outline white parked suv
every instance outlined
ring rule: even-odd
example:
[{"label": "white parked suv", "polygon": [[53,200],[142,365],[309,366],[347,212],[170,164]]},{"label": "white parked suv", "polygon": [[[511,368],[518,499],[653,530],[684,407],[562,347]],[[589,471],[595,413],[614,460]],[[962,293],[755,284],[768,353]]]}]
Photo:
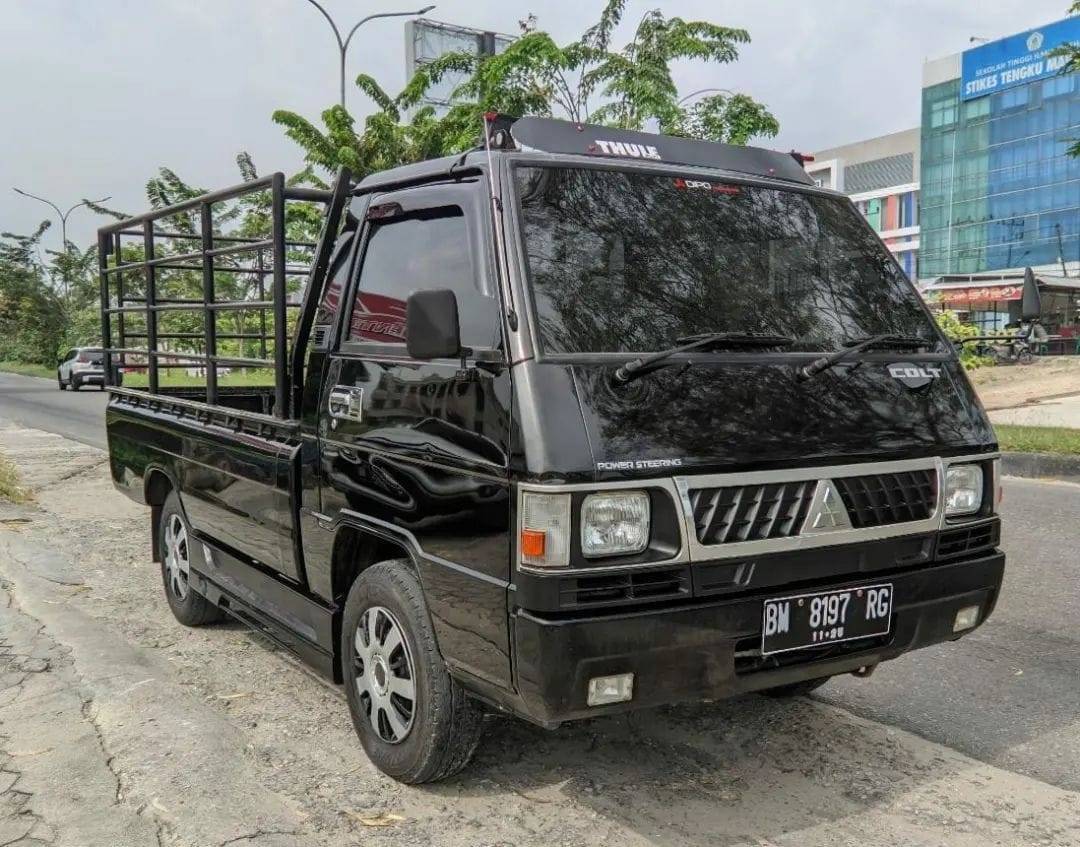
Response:
[{"label": "white parked suv", "polygon": [[96,384],[100,389],[104,389],[104,377],[103,354],[101,348],[73,348],[59,361],[57,372],[58,385],[60,390],[65,390],[69,387],[76,391],[84,385],[91,384]]}]

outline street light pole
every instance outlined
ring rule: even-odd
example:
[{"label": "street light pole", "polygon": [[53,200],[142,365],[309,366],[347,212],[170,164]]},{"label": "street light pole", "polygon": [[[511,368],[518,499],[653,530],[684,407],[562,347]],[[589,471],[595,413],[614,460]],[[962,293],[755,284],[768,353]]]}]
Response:
[{"label": "street light pole", "polygon": [[84,200],[72,206],[65,212],[49,200],[22,190],[14,186],[12,190],[21,195],[45,203],[55,210],[61,222],[62,240],[63,251],[66,253],[67,248],[66,223],[68,216],[77,209],[83,206],[105,202],[112,198],[108,196],[97,200]]},{"label": "street light pole", "polygon": [[[83,200],[72,206],[66,211],[62,211],[55,203],[47,199],[13,187],[13,191],[21,195],[46,204],[52,208],[60,219],[62,242],[62,252],[66,257],[68,241],[66,233],[66,225],[68,217],[72,212],[81,207],[105,202],[112,198],[108,196],[95,200]],[[64,292],[66,297],[69,293],[69,281],[67,277],[67,269],[65,265],[63,272]]]},{"label": "street light pole", "polygon": [[425,14],[435,8],[433,4],[414,11],[404,11],[377,13],[366,16],[356,23],[343,40],[340,30],[327,10],[316,0],[306,0],[312,5],[317,8],[330,25],[333,31],[339,49],[340,71],[340,105],[344,108],[346,104],[346,58],[348,47],[354,34],[364,23],[377,18],[400,17],[410,17]]},{"label": "street light pole", "polygon": [[735,96],[735,92],[728,89],[720,88],[707,87],[692,92],[679,99],[676,104],[678,106],[682,105],[687,100],[698,95],[712,92],[723,93],[733,96]]}]

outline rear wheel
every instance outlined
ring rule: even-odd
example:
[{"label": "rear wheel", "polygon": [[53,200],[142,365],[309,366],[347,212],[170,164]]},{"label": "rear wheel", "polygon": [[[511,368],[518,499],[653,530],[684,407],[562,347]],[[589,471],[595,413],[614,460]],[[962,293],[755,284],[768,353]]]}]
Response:
[{"label": "rear wheel", "polygon": [[57,377],[58,387],[61,392],[67,389],[67,386],[63,380],[59,370],[57,372]]},{"label": "rear wheel", "polygon": [[353,584],[345,604],[341,648],[347,697],[354,726],[369,759],[384,773],[402,782],[411,784],[437,781],[458,772],[468,763],[479,740],[483,722],[483,711],[450,676],[438,648],[419,582],[407,562],[398,560],[371,565]]},{"label": "rear wheel", "polygon": [[818,678],[797,682],[762,690],[760,693],[764,695],[776,698],[789,698],[806,695],[814,691],[822,686],[832,678],[831,676],[827,676]]},{"label": "rear wheel", "polygon": [[162,574],[167,601],[176,619],[186,626],[198,626],[221,619],[221,611],[204,597],[196,592],[190,584],[190,569],[192,538],[177,495],[171,491],[162,507],[160,527]]},{"label": "rear wheel", "polygon": [[69,380],[70,386],[73,391],[79,391],[81,387],[81,383],[78,378],[76,374],[72,373]]}]

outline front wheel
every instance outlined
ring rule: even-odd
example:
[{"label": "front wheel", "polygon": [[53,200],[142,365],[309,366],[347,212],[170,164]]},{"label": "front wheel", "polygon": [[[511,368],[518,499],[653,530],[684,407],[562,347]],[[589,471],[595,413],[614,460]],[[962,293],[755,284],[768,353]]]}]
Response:
[{"label": "front wheel", "polygon": [[161,543],[161,566],[166,598],[174,615],[179,622],[187,626],[198,626],[219,620],[222,613],[215,605],[194,590],[190,584],[190,571],[191,549],[194,543],[177,495],[174,490],[168,496],[162,508],[159,532]]},{"label": "front wheel", "polygon": [[1018,362],[1022,365],[1031,365],[1034,361],[1034,354],[1030,348],[1024,348],[1017,354]]},{"label": "front wheel", "polygon": [[479,740],[484,718],[482,710],[451,677],[440,654],[419,583],[408,562],[397,560],[372,565],[354,582],[345,604],[341,646],[346,692],[354,726],[369,759],[386,774],[406,784],[431,782],[451,776],[467,765]]}]

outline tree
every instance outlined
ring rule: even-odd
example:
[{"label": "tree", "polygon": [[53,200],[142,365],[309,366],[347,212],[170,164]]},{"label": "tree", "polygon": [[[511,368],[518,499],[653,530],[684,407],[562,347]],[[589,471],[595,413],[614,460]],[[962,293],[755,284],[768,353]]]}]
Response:
[{"label": "tree", "polygon": [[[1050,55],[1057,56],[1063,56],[1067,58],[1067,62],[1060,72],[1061,74],[1080,73],[1080,42],[1075,42],[1057,47]],[[1067,149],[1067,154],[1074,157],[1080,157],[1080,139],[1075,139],[1073,144]],[[1068,11],[1069,15],[1080,15],[1080,0],[1074,0]]]},{"label": "tree", "polygon": [[[265,248],[259,251],[215,256],[215,296],[218,301],[263,301],[269,299],[268,285],[272,264]],[[262,240],[269,237],[271,230],[272,193],[265,189],[213,205],[213,234],[216,239],[235,237]],[[266,337],[273,335],[267,309],[253,306],[249,309],[232,309],[216,314],[219,356],[266,358]],[[204,316],[201,307],[158,312],[159,351],[203,354]],[[289,261],[302,264],[311,262],[312,249],[300,245],[316,242],[324,220],[321,204],[293,201],[286,203],[285,226]],[[155,237],[155,259],[191,253],[199,245],[196,237],[201,231],[200,210],[196,207],[155,220],[155,231],[166,233]],[[151,209],[160,210],[198,197],[207,191],[184,180],[174,171],[164,166],[146,183],[146,195]],[[162,268],[156,273],[156,294],[159,300],[203,301],[202,268]],[[140,311],[114,317],[114,331],[139,341],[130,347],[144,347],[146,317]],[[136,271],[124,274],[125,298],[136,301],[145,295],[143,273]],[[253,182],[260,177],[250,154],[242,152],[235,158],[242,182]],[[141,239],[126,239],[121,250],[126,262],[139,262],[144,259]],[[287,179],[287,184],[326,187],[309,168]],[[301,276],[290,275],[287,280],[288,294],[294,294],[302,284]],[[94,210],[121,220],[130,215],[97,205]],[[97,302],[86,304],[86,310],[97,316]]]},{"label": "tree", "polygon": [[405,163],[423,160],[444,154],[454,143],[446,138],[447,126],[435,117],[433,109],[419,109],[410,123],[403,123],[399,106],[402,97],[392,98],[369,76],[362,74],[357,79],[357,85],[374,100],[379,109],[365,119],[363,131],[358,134],[355,129],[355,121],[344,107],[336,104],[322,113],[322,130],[302,116],[287,110],[278,110],[273,113],[273,120],[285,128],[286,134],[304,150],[308,176],[313,178],[315,168],[330,174],[345,166],[357,177]]},{"label": "tree", "polygon": [[65,324],[62,304],[50,285],[39,252],[41,237],[50,225],[46,220],[31,235],[25,236],[5,232],[0,237],[0,341],[0,359],[50,365],[54,364],[58,347],[61,343]]},{"label": "tree", "polygon": [[[725,91],[684,106],[670,71],[672,62],[689,59],[722,64],[736,61],[740,45],[750,42],[747,31],[677,17],[667,18],[657,9],[643,15],[630,41],[619,51],[612,48],[613,33],[624,17],[625,0],[609,0],[598,21],[573,42],[560,47],[548,33],[535,29],[535,17],[522,22],[522,35],[496,56],[482,56],[461,52],[449,53],[419,69],[398,97],[391,97],[367,75],[358,76],[357,85],[376,102],[378,110],[366,119],[362,133],[356,134],[352,117],[339,105],[323,112],[324,131],[293,112],[278,110],[273,117],[303,149],[309,165],[329,172],[344,164],[361,177],[376,170],[469,149],[478,137],[485,112],[550,116],[640,130],[654,121],[667,133],[744,145],[753,136],[774,136],[780,127],[767,108],[746,95]],[[430,109],[418,109],[409,123],[402,123],[402,111],[415,109],[430,89],[452,73],[466,76],[451,94],[455,104],[440,118]]]}]

